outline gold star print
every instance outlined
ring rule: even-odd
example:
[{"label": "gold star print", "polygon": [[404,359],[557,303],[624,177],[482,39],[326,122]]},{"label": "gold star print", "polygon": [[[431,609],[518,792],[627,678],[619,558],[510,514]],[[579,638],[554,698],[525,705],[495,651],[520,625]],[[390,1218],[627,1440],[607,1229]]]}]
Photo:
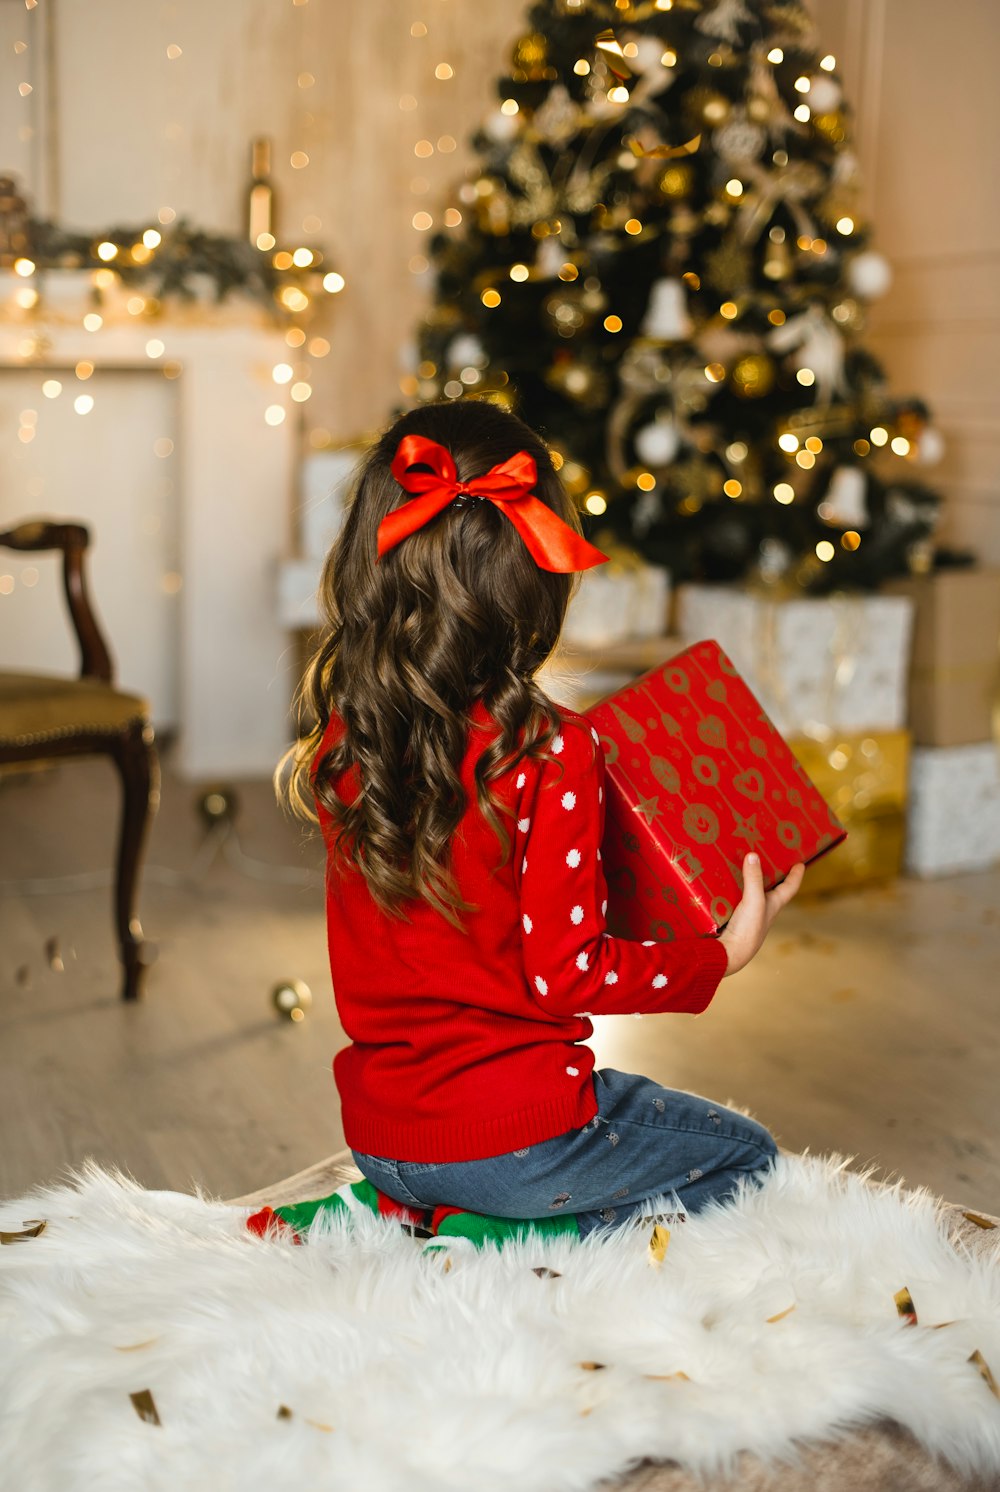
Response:
[{"label": "gold star print", "polygon": [[762,833],[757,824],[757,814],[753,813],[745,818],[739,815],[735,815],[736,821],[734,828],[734,838],[745,840],[752,849],[761,841]]},{"label": "gold star print", "polygon": [[658,796],[644,798],[640,796],[639,804],[634,805],[634,812],[642,813],[646,820],[647,824],[651,824],[656,818],[660,817],[661,811],[658,805]]}]

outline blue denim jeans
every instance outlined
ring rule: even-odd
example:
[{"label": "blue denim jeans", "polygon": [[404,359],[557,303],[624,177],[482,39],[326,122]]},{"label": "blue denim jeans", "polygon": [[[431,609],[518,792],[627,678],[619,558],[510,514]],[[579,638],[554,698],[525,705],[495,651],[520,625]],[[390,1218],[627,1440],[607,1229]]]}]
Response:
[{"label": "blue denim jeans", "polygon": [[403,1162],[352,1151],[360,1171],[379,1189],[396,1200],[421,1209],[446,1205],[495,1216],[528,1219],[574,1212],[583,1237],[597,1227],[623,1224],[650,1210],[646,1200],[667,1195],[692,1214],[711,1201],[731,1198],[741,1178],[758,1177],[769,1168],[778,1148],[769,1133],[755,1121],[693,1094],[668,1089],[645,1077],[604,1069],[592,1074],[599,1112],[586,1126],[516,1151],[467,1162],[431,1163]]}]

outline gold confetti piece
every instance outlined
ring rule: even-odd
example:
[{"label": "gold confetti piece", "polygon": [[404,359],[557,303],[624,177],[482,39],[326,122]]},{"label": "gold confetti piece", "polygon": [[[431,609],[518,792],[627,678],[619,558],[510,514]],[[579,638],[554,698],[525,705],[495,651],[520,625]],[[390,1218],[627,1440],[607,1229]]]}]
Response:
[{"label": "gold confetti piece", "polygon": [[673,1373],[662,1375],[644,1374],[643,1377],[652,1381],[690,1381],[689,1375],[682,1371],[678,1371]]},{"label": "gold confetti piece", "polygon": [[332,1433],[335,1428],[331,1425],[307,1418],[303,1421],[307,1424],[324,1432]]},{"label": "gold confetti piece", "polygon": [[120,1345],[116,1346],[115,1350],[124,1353],[140,1350],[150,1347],[160,1340],[159,1336],[142,1342],[122,1346]]},{"label": "gold confetti piece", "polygon": [[679,158],[696,153],[700,147],[703,136],[699,133],[677,147],[663,144],[648,148],[642,146],[636,137],[632,136],[628,137],[627,144],[635,156],[642,159],[668,159]]},{"label": "gold confetti piece", "polygon": [[980,1214],[970,1211],[966,1211],[962,1214],[965,1219],[971,1222],[980,1229],[988,1230],[992,1230],[997,1227],[997,1223],[993,1220]]},{"label": "gold confetti piece", "polygon": [[895,1293],[894,1299],[899,1316],[910,1325],[917,1325],[917,1314],[908,1288],[904,1287]]},{"label": "gold confetti piece", "polygon": [[19,1243],[40,1236],[44,1231],[47,1225],[45,1221],[29,1220],[21,1230],[13,1231],[0,1231],[0,1245],[7,1245]]},{"label": "gold confetti piece", "polygon": [[539,1279],[556,1279],[562,1277],[561,1273],[548,1268],[539,1266],[540,1267],[533,1267],[532,1271]]},{"label": "gold confetti piece", "polygon": [[649,1240],[648,1249],[650,1262],[657,1266],[661,1265],[666,1255],[670,1239],[670,1230],[663,1226],[658,1224],[653,1229]]},{"label": "gold confetti piece", "polygon": [[158,1426],[162,1425],[158,1414],[153,1397],[149,1388],[134,1392],[130,1393],[129,1397],[137,1414],[144,1422]]},{"label": "gold confetti piece", "polygon": [[991,1392],[996,1398],[1000,1399],[1000,1388],[981,1352],[976,1348],[967,1360],[975,1366]]},{"label": "gold confetti piece", "polygon": [[280,1420],[290,1420],[293,1416],[292,1410],[287,1406],[283,1404],[278,1408],[276,1417]]},{"label": "gold confetti piece", "polygon": [[594,1361],[584,1361],[578,1365],[583,1369],[589,1371],[599,1371],[605,1369],[607,1365]]},{"label": "gold confetti piece", "polygon": [[624,58],[622,48],[611,28],[607,28],[599,33],[595,39],[595,44],[604,55],[609,69],[616,78],[623,81],[629,79],[632,75],[630,68]]},{"label": "gold confetti piece", "polygon": [[794,1303],[773,1315],[766,1318],[766,1324],[773,1324],[782,1320],[792,1313],[796,1308],[796,1304]]}]

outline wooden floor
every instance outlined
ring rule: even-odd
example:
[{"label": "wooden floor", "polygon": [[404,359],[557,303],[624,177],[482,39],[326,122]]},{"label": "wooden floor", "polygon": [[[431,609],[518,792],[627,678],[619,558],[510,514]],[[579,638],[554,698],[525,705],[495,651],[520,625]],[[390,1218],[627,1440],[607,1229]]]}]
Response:
[{"label": "wooden floor", "polygon": [[[198,853],[204,837],[195,790],[166,772],[142,902],[143,925],[160,948],[142,1003],[121,1004],[107,886],[28,896],[9,882],[90,871],[110,864],[119,803],[112,770],[96,761],[0,783],[0,1068],[0,1195],[11,1196],[38,1182],[57,1180],[88,1157],[125,1169],[145,1185],[236,1196],[302,1168],[344,1144],[330,1060],[343,1041],[328,980],[318,850],[281,817],[266,783],[239,784],[241,848],[255,859],[313,871],[306,887],[254,879],[219,858],[198,878]],[[1000,1212],[1000,1000],[1000,876],[1000,870],[929,883],[907,881],[866,893],[797,904],[784,913],[759,959],[723,987],[703,1017],[606,1018],[595,1023],[598,1065],[643,1071],[662,1082],[749,1107],[788,1148],[844,1152],[968,1205]],[[315,1004],[307,1020],[295,1025],[275,1016],[271,986],[289,977],[306,980]]]}]

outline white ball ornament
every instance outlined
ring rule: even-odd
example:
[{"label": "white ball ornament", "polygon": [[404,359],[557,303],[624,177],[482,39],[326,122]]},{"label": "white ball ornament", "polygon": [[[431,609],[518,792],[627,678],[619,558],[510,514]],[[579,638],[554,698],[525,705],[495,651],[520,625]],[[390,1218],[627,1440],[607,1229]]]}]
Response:
[{"label": "white ball ornament", "polygon": [[485,359],[484,348],[478,337],[470,333],[461,333],[454,338],[449,345],[447,355],[449,364],[456,367],[477,366]]},{"label": "white ball ornament", "polygon": [[833,79],[828,76],[821,74],[811,79],[811,86],[807,98],[810,107],[814,113],[824,114],[833,112],[838,106],[842,97],[840,85]]},{"label": "white ball ornament", "polygon": [[942,433],[935,427],[929,426],[922,431],[916,443],[916,452],[918,461],[923,465],[935,465],[943,458],[945,450],[945,443]]},{"label": "white ball ornament", "polygon": [[668,464],[675,458],[680,446],[680,438],[674,423],[668,419],[658,419],[640,429],[635,435],[634,444],[636,454],[641,461],[650,466],[663,466]]},{"label": "white ball ornament", "polygon": [[847,278],[853,293],[867,300],[877,299],[887,292],[892,282],[892,269],[885,257],[873,250],[868,250],[854,256],[849,262],[847,268]]},{"label": "white ball ornament", "polygon": [[483,125],[484,131],[488,137],[496,143],[505,143],[511,140],[520,128],[518,114],[504,114],[499,108],[487,117]]}]

